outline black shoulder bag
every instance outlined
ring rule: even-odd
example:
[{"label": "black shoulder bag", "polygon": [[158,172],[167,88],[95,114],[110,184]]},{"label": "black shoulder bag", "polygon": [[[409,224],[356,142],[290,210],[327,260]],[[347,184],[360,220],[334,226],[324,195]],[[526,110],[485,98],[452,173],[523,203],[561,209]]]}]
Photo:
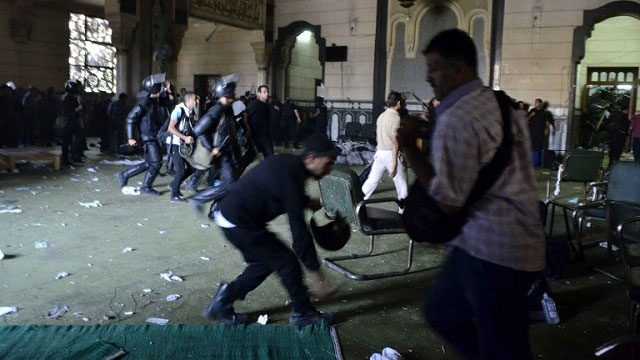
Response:
[{"label": "black shoulder bag", "polygon": [[515,105],[508,95],[501,91],[494,91],[500,108],[503,121],[503,139],[492,160],[479,171],[478,177],[461,211],[454,215],[448,215],[443,212],[436,201],[425,190],[417,179],[411,187],[407,196],[402,217],[405,227],[410,238],[417,242],[425,242],[438,244],[449,242],[459,235],[461,230],[468,218],[471,206],[477,202],[499,178],[511,160],[513,142],[511,112]]}]

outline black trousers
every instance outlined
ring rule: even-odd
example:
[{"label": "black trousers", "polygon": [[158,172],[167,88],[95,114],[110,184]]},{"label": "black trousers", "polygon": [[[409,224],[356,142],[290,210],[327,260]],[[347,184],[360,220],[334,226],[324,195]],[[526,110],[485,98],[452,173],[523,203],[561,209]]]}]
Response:
[{"label": "black trousers", "polygon": [[162,158],[160,146],[157,140],[150,140],[143,143],[145,154],[145,161],[142,163],[134,166],[130,168],[123,173],[127,180],[132,177],[142,173],[146,171],[147,173],[144,180],[143,188],[150,188],[159,172],[162,165]]},{"label": "black trousers", "polygon": [[489,359],[494,360],[531,359],[531,354],[528,329],[529,323],[527,293],[534,281],[540,277],[540,273],[520,271],[494,264],[474,257],[458,247],[454,248],[441,268],[435,283],[429,289],[424,308],[425,316],[428,323],[466,359]]},{"label": "black trousers", "polygon": [[242,254],[247,265],[244,271],[233,281],[229,285],[230,294],[232,299],[244,299],[247,294],[257,288],[271,273],[276,272],[280,278],[282,283],[289,293],[291,301],[292,310],[299,313],[305,313],[312,308],[310,301],[308,290],[303,282],[301,265],[293,252],[277,238],[277,236],[266,229],[249,229],[237,227],[228,229],[222,229],[225,236]]},{"label": "black trousers", "polygon": [[179,151],[179,145],[171,145],[172,150],[168,153],[172,160],[174,171],[174,178],[170,185],[171,189],[171,196],[178,196],[180,192],[180,186],[184,180],[188,177],[193,173],[195,169],[180,156]]},{"label": "black trousers", "polygon": [[61,156],[63,162],[69,161],[69,154],[72,158],[75,161],[81,160],[83,148],[82,138],[83,139],[82,133],[83,129],[78,126],[68,126],[63,128],[62,133],[62,137]]},{"label": "black trousers", "polygon": [[220,200],[231,186],[234,183],[239,179],[240,175],[239,170],[235,165],[230,155],[226,154],[222,154],[216,164],[216,168],[218,169],[221,183],[218,185],[210,185],[204,190],[198,193],[192,198],[195,202],[202,203]]},{"label": "black trousers", "polygon": [[274,154],[273,144],[271,140],[267,139],[256,139],[254,142],[257,151],[262,153],[265,159],[266,158]]},{"label": "black trousers", "polygon": [[610,134],[610,145],[609,143],[610,150],[609,155],[610,159],[609,164],[609,168],[615,162],[619,161],[623,151],[624,146],[626,139],[626,134],[616,131],[615,131]]}]

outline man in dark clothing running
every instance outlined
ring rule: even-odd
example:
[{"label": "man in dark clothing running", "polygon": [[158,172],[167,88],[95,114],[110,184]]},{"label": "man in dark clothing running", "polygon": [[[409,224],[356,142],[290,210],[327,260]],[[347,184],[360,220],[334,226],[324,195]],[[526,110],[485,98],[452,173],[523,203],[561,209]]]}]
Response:
[{"label": "man in dark clothing running", "polygon": [[[329,294],[331,290],[320,268],[314,243],[305,223],[304,208],[318,210],[321,206],[317,199],[310,199],[305,192],[305,180],[310,177],[319,179],[328,174],[340,150],[333,145],[325,135],[315,134],[306,141],[304,155],[284,154],[271,156],[252,169],[229,190],[213,213],[215,223],[221,227],[226,238],[242,253],[247,265],[243,273],[233,281],[221,285],[204,313],[205,317],[233,325],[247,323],[247,316],[234,312],[233,301],[245,298],[247,294],[256,288],[273,272],[277,272],[290,296],[292,310],[289,323],[298,326],[333,322],[332,314],[317,311],[311,304],[308,291],[303,282],[301,267],[298,258],[311,272],[315,281],[314,293],[319,297]],[[276,235],[267,229],[267,223],[283,214],[288,214],[293,240],[293,251],[283,244]]]}]

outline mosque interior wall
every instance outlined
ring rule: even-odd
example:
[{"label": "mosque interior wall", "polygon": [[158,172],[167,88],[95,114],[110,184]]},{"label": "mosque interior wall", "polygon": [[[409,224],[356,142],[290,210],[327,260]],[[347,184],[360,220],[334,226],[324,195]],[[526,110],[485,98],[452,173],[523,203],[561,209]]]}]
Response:
[{"label": "mosque interior wall", "polygon": [[325,38],[327,48],[333,44],[348,47],[348,57],[346,62],[325,62],[324,84],[327,92],[326,99],[331,100],[342,100],[348,98],[357,101],[371,101],[373,96],[373,67],[375,36],[376,12],[376,0],[329,0],[325,1],[303,0],[276,0],[276,27],[284,27],[293,22],[302,20],[321,27],[321,36]]}]

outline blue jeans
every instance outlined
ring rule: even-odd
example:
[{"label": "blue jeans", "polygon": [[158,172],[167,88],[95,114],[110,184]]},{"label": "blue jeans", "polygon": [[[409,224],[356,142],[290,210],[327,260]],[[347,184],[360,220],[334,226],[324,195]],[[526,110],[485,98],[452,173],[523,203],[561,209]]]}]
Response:
[{"label": "blue jeans", "polygon": [[465,359],[531,359],[528,329],[529,323],[527,293],[534,281],[541,275],[537,272],[519,271],[475,258],[462,249],[454,247],[442,267],[435,283],[429,290],[424,305],[424,314],[429,325],[460,353]]}]

